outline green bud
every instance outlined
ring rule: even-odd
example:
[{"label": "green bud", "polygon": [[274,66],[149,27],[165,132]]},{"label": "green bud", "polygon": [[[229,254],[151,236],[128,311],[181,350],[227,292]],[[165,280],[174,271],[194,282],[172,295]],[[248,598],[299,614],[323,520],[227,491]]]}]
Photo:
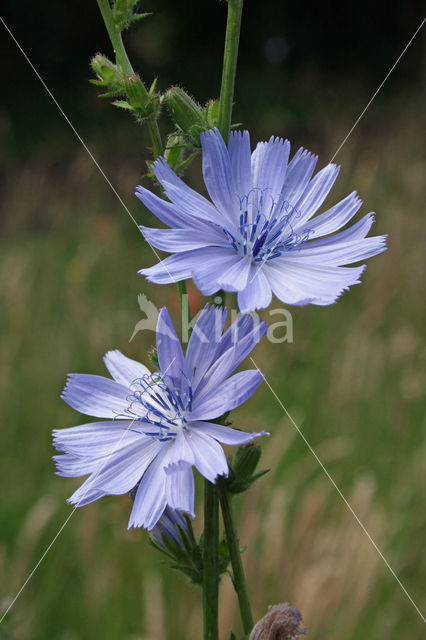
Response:
[{"label": "green bud", "polygon": [[133,75],[124,77],[124,89],[127,96],[127,100],[130,107],[134,112],[138,120],[141,122],[154,115],[158,118],[160,108],[158,97],[154,93],[150,94],[146,89],[138,75]]},{"label": "green bud", "polygon": [[206,105],[206,116],[208,128],[213,128],[217,127],[219,114],[219,110],[220,100],[210,100]]},{"label": "green bud", "polygon": [[171,134],[168,138],[164,154],[165,159],[171,168],[172,168],[175,172],[182,162],[185,149],[184,141],[181,135],[175,134]]},{"label": "green bud", "polygon": [[204,112],[200,105],[193,100],[182,88],[176,86],[169,89],[163,96],[163,100],[172,118],[179,130],[192,138],[198,136],[194,141],[199,145],[199,133],[206,128],[206,124]]},{"label": "green bud", "polygon": [[91,65],[92,69],[97,76],[97,80],[91,80],[92,83],[100,86],[104,86],[108,88],[109,93],[103,95],[106,97],[123,94],[123,76],[119,68],[106,57],[98,53],[91,61]]},{"label": "green bud", "polygon": [[261,447],[252,443],[247,445],[240,447],[237,452],[234,459],[230,464],[230,472],[227,480],[228,490],[232,493],[240,493],[247,490],[256,479],[268,472],[265,470],[255,473],[256,468],[261,456]]}]

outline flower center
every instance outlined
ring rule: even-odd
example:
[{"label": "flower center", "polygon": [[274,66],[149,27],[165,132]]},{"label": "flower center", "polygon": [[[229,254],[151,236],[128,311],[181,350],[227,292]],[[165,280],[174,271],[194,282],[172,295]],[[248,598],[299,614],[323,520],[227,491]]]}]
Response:
[{"label": "flower center", "polygon": [[232,233],[227,229],[222,229],[233,247],[240,255],[249,257],[255,263],[265,262],[280,256],[284,253],[295,249],[308,240],[311,230],[305,230],[301,233],[297,233],[294,229],[297,218],[301,217],[301,212],[287,201],[283,200],[275,201],[268,189],[254,189],[247,195],[240,199],[239,228]]},{"label": "flower center", "polygon": [[187,430],[187,415],[192,409],[192,391],[189,383],[183,378],[182,390],[178,392],[174,387],[172,381],[166,381],[166,377],[159,373],[144,376],[134,381],[131,386],[130,404],[128,412],[136,416],[137,422],[152,425],[152,430],[143,430],[144,435],[152,436],[162,441],[173,439],[181,431]]}]

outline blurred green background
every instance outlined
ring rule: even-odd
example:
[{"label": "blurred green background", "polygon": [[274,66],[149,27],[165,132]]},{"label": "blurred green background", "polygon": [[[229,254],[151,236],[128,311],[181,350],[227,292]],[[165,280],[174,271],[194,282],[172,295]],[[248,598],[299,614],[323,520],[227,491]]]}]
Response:
[{"label": "blurred green background", "polygon": [[[143,316],[136,297],[143,292],[159,306],[167,302],[179,322],[174,287],[152,287],[135,273],[155,261],[153,254],[3,27],[0,39],[2,94],[0,104],[1,220],[0,281],[1,303],[0,401],[2,409],[0,482],[2,487],[0,555],[1,609],[6,608],[69,515],[65,500],[80,482],[54,476],[50,429],[71,426],[83,420],[58,398],[68,372],[104,373],[101,356],[113,347],[146,363],[153,333],[140,333],[128,344],[135,325]],[[361,212],[377,211],[376,233],[389,233],[389,250],[369,263],[363,282],[329,308],[291,308],[295,341],[277,346],[264,341],[253,356],[419,607],[425,612],[426,516],[424,507],[425,453],[425,226],[426,160],[424,151],[426,46],[421,32],[336,158],[343,168],[328,205],[356,188],[366,203]],[[234,417],[234,423],[252,430],[266,427],[273,435],[264,443],[263,466],[272,469],[246,497],[236,499],[245,562],[256,619],[263,615],[268,605],[287,600],[301,608],[310,640],[423,639],[425,625],[265,385]],[[245,8],[234,120],[251,129],[253,142],[279,134],[319,154],[321,166],[328,162],[423,18],[421,2],[391,6],[385,2],[345,4],[249,2]],[[145,531],[126,531],[130,500],[126,496],[107,498],[75,512],[0,628],[0,637],[21,640],[180,640],[201,637],[201,594],[180,575],[171,574],[148,544]],[[150,184],[145,176],[148,140],[130,117],[97,98],[96,88],[88,84],[90,57],[97,52],[112,53],[94,0],[45,4],[5,1],[1,14],[138,222],[155,223],[132,194],[137,183]],[[226,3],[160,0],[142,4],[155,15],[134,28],[125,38],[133,64],[148,82],[158,75],[160,90],[179,83],[201,102],[218,96]],[[241,628],[229,578],[221,586],[221,638],[227,640],[231,626],[237,634]],[[186,174],[192,186],[202,189],[199,161]]]}]

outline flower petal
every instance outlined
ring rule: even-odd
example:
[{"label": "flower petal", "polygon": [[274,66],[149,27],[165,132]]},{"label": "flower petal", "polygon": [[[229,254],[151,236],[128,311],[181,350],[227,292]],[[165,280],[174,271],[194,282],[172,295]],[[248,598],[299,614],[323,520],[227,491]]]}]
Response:
[{"label": "flower petal", "polygon": [[167,504],[166,493],[166,482],[167,476],[164,467],[164,462],[168,454],[168,448],[166,444],[162,451],[152,463],[143,476],[141,480],[135,496],[134,502],[129,521],[128,528],[142,526],[149,530],[153,528],[160,518]]},{"label": "flower petal", "polygon": [[237,192],[240,197],[248,195],[252,188],[251,171],[251,160],[250,137],[248,131],[232,131],[229,136],[228,149],[230,160],[234,184]]},{"label": "flower petal", "polygon": [[200,137],[203,154],[202,152],[203,173],[204,181],[210,196],[216,207],[224,217],[234,224],[240,208],[239,201],[233,179],[229,154],[221,135],[217,129],[203,132]]},{"label": "flower petal", "polygon": [[227,291],[240,291],[246,287],[251,268],[251,260],[246,256],[239,256],[236,254],[233,262],[224,273],[223,272],[217,276],[217,281],[220,285],[220,287]]},{"label": "flower petal", "polygon": [[191,425],[191,429],[196,429],[197,433],[202,433],[211,437],[223,444],[228,445],[233,445],[237,446],[246,444],[261,436],[269,436],[270,434],[264,431],[257,433],[249,433],[214,423],[200,421],[196,421]]},{"label": "flower petal", "polygon": [[97,459],[114,451],[116,447],[122,447],[132,442],[136,442],[140,439],[140,434],[132,430],[133,421],[119,420],[114,421],[100,422],[85,424],[69,428],[53,430],[53,443],[57,450],[72,454],[87,459]]},{"label": "flower petal", "polygon": [[275,295],[285,303],[297,305],[311,304],[324,305],[332,304],[350,286],[360,283],[360,277],[365,267],[337,267],[300,264],[293,260],[282,261],[278,264],[278,258],[273,265],[266,265],[265,271]]},{"label": "flower petal", "polygon": [[223,287],[219,282],[220,277],[230,268],[238,263],[239,257],[233,249],[229,248],[210,247],[202,250],[203,254],[199,258],[197,262],[193,267],[192,274],[195,283],[204,296],[211,295]]},{"label": "flower petal", "polygon": [[93,470],[92,474],[74,494],[69,498],[68,502],[80,506],[81,501],[86,499],[86,495],[89,491],[96,490],[108,495],[120,495],[128,492],[135,487],[150,463],[159,452],[164,444],[151,438],[141,436],[137,445],[133,442],[115,451],[113,447],[109,455],[99,459],[97,469]]},{"label": "flower petal", "polygon": [[160,158],[151,165],[155,175],[163,187],[167,197],[182,211],[189,212],[195,217],[200,219],[201,221],[208,220],[217,224],[223,224],[224,219],[220,212],[205,198],[187,185],[176,175],[163,158]]},{"label": "flower petal", "polygon": [[254,392],[264,379],[263,374],[257,369],[255,370],[247,370],[236,374],[214,387],[211,385],[204,387],[201,393],[194,398],[193,407],[190,416],[190,420],[212,420],[237,407],[248,399]]},{"label": "flower petal", "polygon": [[[194,482],[192,466],[173,470],[171,473],[167,473],[166,484],[166,495],[167,503],[174,509],[185,512],[195,518],[194,507]],[[194,459],[194,455],[192,452],[192,456]]]},{"label": "flower petal", "polygon": [[70,374],[62,394],[61,398],[74,409],[84,414],[96,417],[107,418],[113,418],[125,414],[129,404],[128,400],[129,392],[128,388],[114,381],[107,378],[95,375],[85,374]]},{"label": "flower petal", "polygon": [[262,269],[264,264],[262,264],[252,268],[245,288],[238,292],[238,306],[241,312],[247,312],[262,308],[268,307],[272,298],[272,294],[271,287],[267,278]]},{"label": "flower petal", "polygon": [[323,213],[312,218],[302,227],[298,228],[299,233],[303,233],[306,229],[310,231],[310,237],[317,237],[330,234],[344,226],[357,212],[360,208],[362,204],[362,200],[358,196],[356,192],[354,191],[341,201]]},{"label": "flower petal", "polygon": [[192,274],[192,268],[198,264],[200,259],[200,250],[195,250],[172,255],[159,262],[151,267],[142,269],[137,272],[141,275],[144,275],[150,281],[159,284],[164,284],[175,283],[179,281],[191,278]]},{"label": "flower petal", "polygon": [[194,460],[192,450],[188,442],[187,436],[181,431],[178,433],[170,447],[169,455],[167,459],[167,464],[165,467],[165,471],[173,473],[177,468],[183,469],[191,466],[194,464]]},{"label": "flower petal", "polygon": [[278,206],[282,207],[284,203],[288,203],[294,209],[298,201],[308,185],[316,165],[317,161],[317,157],[301,147],[296,153],[288,166],[284,184]]},{"label": "flower petal", "polygon": [[138,186],[135,194],[148,210],[152,212],[157,218],[168,226],[174,228],[182,228],[190,226],[194,227],[198,224],[203,224],[199,217],[190,212],[194,210],[185,211],[177,205],[171,202],[165,200],[152,193],[144,187]]},{"label": "flower petal", "polygon": [[228,466],[225,455],[221,446],[212,438],[194,429],[191,429],[191,436],[189,440],[190,445],[193,449],[195,461],[195,467],[205,478],[211,482],[215,482],[217,476],[228,476]]},{"label": "flower petal", "polygon": [[181,253],[188,250],[197,249],[209,246],[228,246],[229,242],[223,232],[212,226],[207,229],[193,229],[189,228],[179,229],[157,229],[140,226],[145,238],[149,244],[158,249],[169,252]]},{"label": "flower petal", "polygon": [[104,358],[105,365],[115,381],[124,386],[129,386],[137,379],[141,378],[145,375],[149,375],[150,373],[149,369],[142,364],[125,356],[118,350],[107,351]]},{"label": "flower petal", "polygon": [[329,164],[316,174],[314,178],[309,183],[301,196],[295,206],[298,212],[294,219],[295,230],[297,230],[309,220],[320,207],[329,193],[340,171],[340,167],[334,164]]},{"label": "flower petal", "polygon": [[226,318],[226,310],[219,308],[206,305],[200,314],[193,328],[185,355],[186,365],[193,392],[195,391],[199,383],[214,360],[218,345],[222,338],[222,334]]},{"label": "flower petal", "polygon": [[287,170],[288,161],[290,150],[290,142],[277,137],[271,136],[270,140],[266,143],[261,143],[257,145],[252,157],[253,184],[255,188],[262,190],[267,190],[271,197],[276,202],[281,194]]},{"label": "flower petal", "polygon": [[227,331],[223,337],[216,354],[216,359],[212,366],[208,369],[197,390],[197,394],[196,401],[201,396],[212,393],[237,367],[253,349],[254,347],[267,332],[267,324],[255,314],[239,317]]},{"label": "flower petal", "polygon": [[156,332],[156,339],[157,353],[160,370],[163,376],[169,377],[176,383],[182,378],[186,371],[185,362],[181,345],[174,328],[166,307],[162,307],[159,314]]}]

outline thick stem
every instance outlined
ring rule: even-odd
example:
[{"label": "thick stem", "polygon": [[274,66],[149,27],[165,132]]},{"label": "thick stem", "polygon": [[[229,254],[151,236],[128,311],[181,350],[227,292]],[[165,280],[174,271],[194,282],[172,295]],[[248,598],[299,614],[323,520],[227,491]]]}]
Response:
[{"label": "thick stem", "polygon": [[218,498],[217,487],[205,479],[204,502],[204,547],[203,570],[203,610],[204,632],[204,640],[218,640],[218,589],[219,585],[218,546],[219,523],[218,506]]},{"label": "thick stem", "polygon": [[[104,21],[111,43],[113,47],[116,59],[116,63],[120,66],[124,74],[128,76],[134,76],[135,74],[123,44],[121,33],[115,24],[109,0],[97,0],[98,5]],[[146,120],[151,142],[153,155],[155,159],[162,154],[162,144],[161,137],[156,117],[154,116]],[[141,81],[141,90],[145,94],[143,99],[147,102],[150,99],[148,91]]]},{"label": "thick stem", "polygon": [[235,79],[237,62],[243,0],[228,0],[228,12],[225,42],[223,66],[218,119],[218,127],[226,144],[227,143],[231,124]]},{"label": "thick stem", "polygon": [[232,512],[231,497],[227,489],[226,484],[221,478],[218,478],[217,484],[228,548],[230,556],[233,573],[233,584],[238,597],[241,619],[245,635],[248,637],[254,625],[248,595],[245,577],[241,559],[239,543]]}]

